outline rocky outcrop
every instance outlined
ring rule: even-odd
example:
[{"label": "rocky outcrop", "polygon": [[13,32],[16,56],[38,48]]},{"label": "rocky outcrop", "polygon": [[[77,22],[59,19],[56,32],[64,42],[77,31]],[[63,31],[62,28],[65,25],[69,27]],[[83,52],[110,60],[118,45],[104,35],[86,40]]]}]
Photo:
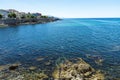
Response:
[{"label": "rocky outcrop", "polygon": [[43,73],[45,72],[41,70],[39,71],[40,70],[36,71],[34,71],[38,68],[34,66],[29,67],[28,69],[20,66],[22,64],[18,63],[13,63],[15,64],[11,64],[0,66],[0,80],[42,80],[46,79],[44,80],[48,79],[48,78],[47,74]]},{"label": "rocky outcrop", "polygon": [[9,66],[9,70],[14,70],[18,68],[21,64],[19,63],[15,63],[17,64],[11,64],[13,65]]},{"label": "rocky outcrop", "polygon": [[[65,60],[65,62],[61,63],[57,63],[59,64],[56,68],[55,66],[55,70],[48,72],[47,71],[49,70],[45,69],[46,70],[40,69],[40,68],[36,66],[32,66],[24,67],[19,62],[17,63],[11,64],[0,66],[0,80],[50,80],[48,79],[55,80],[104,80],[104,75],[99,71],[97,71],[90,66],[90,65],[80,58],[79,59]],[[46,65],[47,67],[52,64],[51,61],[47,61],[49,62],[45,63],[45,67]],[[44,58],[40,57],[36,59],[39,61],[44,60],[42,59]],[[53,67],[52,69],[54,69]]]},{"label": "rocky outcrop", "polygon": [[1,26],[4,25],[2,26],[7,25],[9,26],[10,25],[14,25],[27,24],[32,24],[45,23],[51,22],[59,20],[58,18],[48,17],[50,18],[46,18],[32,19],[8,19],[0,20],[0,24]]},{"label": "rocky outcrop", "polygon": [[16,63],[12,64],[2,65],[0,67],[0,71],[9,70],[15,70],[22,64],[18,63]]},{"label": "rocky outcrop", "polygon": [[76,60],[78,61],[76,62],[75,63],[70,61],[66,61],[63,63],[62,63],[57,67],[56,68],[53,73],[53,76],[55,80],[60,80],[58,79],[63,80],[104,80],[104,76],[101,72],[100,74],[100,71],[97,71],[94,69],[88,64],[80,58],[81,59]]}]

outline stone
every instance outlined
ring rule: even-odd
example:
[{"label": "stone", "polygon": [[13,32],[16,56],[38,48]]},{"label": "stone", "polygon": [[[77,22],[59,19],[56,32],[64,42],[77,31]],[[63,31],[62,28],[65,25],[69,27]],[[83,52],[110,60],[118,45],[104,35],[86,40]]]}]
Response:
[{"label": "stone", "polygon": [[48,78],[48,76],[46,74],[42,73],[38,74],[36,74],[37,78],[40,79]]},{"label": "stone", "polygon": [[104,60],[102,59],[99,59],[95,60],[95,63],[99,65],[103,65],[102,64]]},{"label": "stone", "polygon": [[0,67],[0,71],[6,70],[9,69],[9,68],[11,64],[7,64],[5,65],[1,65]]},{"label": "stone", "polygon": [[74,63],[68,60],[61,64],[59,65],[61,66],[56,67],[52,75],[53,76],[55,80],[60,80],[58,79],[65,80],[104,80],[104,75],[102,73],[98,72],[94,69],[82,59],[80,57],[77,62]]},{"label": "stone", "polygon": [[94,60],[97,65],[102,65],[103,61],[104,63],[104,58],[103,60],[102,56],[98,55],[94,55],[86,54],[86,57],[90,59]]},{"label": "stone", "polygon": [[6,65],[2,65],[1,67],[0,65],[0,71],[5,70],[6,69]]},{"label": "stone", "polygon": [[23,77],[24,77],[23,80],[43,80],[48,78],[48,76],[44,73],[40,73],[42,72],[38,73],[35,72],[31,73],[29,72],[28,74],[28,72],[24,74]]},{"label": "stone", "polygon": [[9,70],[14,70],[18,68],[21,64],[19,63],[14,63],[16,64],[11,64],[13,65],[9,66]]},{"label": "stone", "polygon": [[32,66],[28,68],[30,69],[28,70],[34,70],[38,69],[34,66]]},{"label": "stone", "polygon": [[48,66],[52,63],[51,62],[50,60],[47,62],[45,62],[45,65]]},{"label": "stone", "polygon": [[35,59],[37,60],[35,61],[41,61],[45,59],[41,57],[39,57]]}]

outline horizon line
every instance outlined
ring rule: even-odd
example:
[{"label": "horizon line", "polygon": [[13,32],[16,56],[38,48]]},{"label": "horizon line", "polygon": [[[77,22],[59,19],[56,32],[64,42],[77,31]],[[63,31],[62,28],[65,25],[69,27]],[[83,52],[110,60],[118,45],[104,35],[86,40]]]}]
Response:
[{"label": "horizon line", "polygon": [[60,18],[64,18],[62,19],[67,18],[120,18],[120,17],[57,17]]}]

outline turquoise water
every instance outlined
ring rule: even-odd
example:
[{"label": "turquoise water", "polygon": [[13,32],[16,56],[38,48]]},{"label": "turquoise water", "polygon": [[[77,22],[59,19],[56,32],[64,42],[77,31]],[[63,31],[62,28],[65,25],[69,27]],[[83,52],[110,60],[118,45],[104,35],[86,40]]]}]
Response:
[{"label": "turquoise water", "polygon": [[[12,26],[4,28],[0,28],[0,65],[4,65],[12,63],[19,62],[25,67],[33,66],[33,65],[38,67],[42,69],[46,68],[52,70],[51,66],[54,66],[59,57],[67,58],[65,59],[81,57],[92,66],[97,69],[103,70],[104,73],[106,73],[106,76],[110,76],[110,79],[115,78],[120,78],[120,19],[118,18],[108,18],[110,19],[104,18],[92,18],[90,19],[65,19],[58,21],[50,23],[44,24],[28,25]],[[38,57],[42,57],[46,58],[44,60],[40,62],[36,61],[36,57],[37,59]],[[44,65],[45,61],[47,62],[52,59],[51,65],[47,66]],[[100,60],[100,59],[104,61],[100,64],[96,63],[96,61]]]}]

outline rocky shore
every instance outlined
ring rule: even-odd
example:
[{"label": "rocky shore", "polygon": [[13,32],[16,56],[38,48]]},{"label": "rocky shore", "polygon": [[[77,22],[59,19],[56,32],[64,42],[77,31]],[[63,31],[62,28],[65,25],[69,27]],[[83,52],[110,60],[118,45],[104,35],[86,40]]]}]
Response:
[{"label": "rocky shore", "polygon": [[13,25],[12,26],[16,25],[27,24],[35,24],[44,23],[53,22],[59,20],[60,20],[60,19],[52,17],[47,17],[49,18],[45,18],[35,19],[6,19],[0,20],[0,26],[2,27],[9,26]]},{"label": "rocky shore", "polygon": [[97,71],[94,69],[88,64],[83,60],[81,58],[77,60],[78,61],[74,63],[72,62],[67,60],[67,61],[64,62],[66,63],[61,63],[55,70],[53,73],[53,76],[55,80],[104,80],[104,75],[99,71]]},{"label": "rocky shore", "polygon": [[48,73],[52,76],[48,76],[48,74],[41,70],[39,71],[38,69],[37,72],[33,72],[36,70],[36,67],[33,66],[28,68],[29,69],[21,68],[20,68],[22,64],[18,63],[12,64],[1,66],[0,67],[0,80],[49,80],[47,79],[52,80],[104,80],[104,76],[101,72],[94,69],[87,63],[82,59],[80,58],[78,59],[74,60],[76,61],[67,60],[63,63],[61,63],[57,66],[55,66],[54,70],[50,73]]},{"label": "rocky shore", "polygon": [[58,18],[56,18],[52,16],[42,15],[42,13],[36,12],[38,13],[33,13],[27,12],[29,13],[24,12],[20,12],[16,10],[12,9],[4,10],[5,9],[0,9],[0,27],[8,26],[11,25],[9,26],[13,25],[28,24],[32,24],[45,23],[52,22],[60,19]]}]

